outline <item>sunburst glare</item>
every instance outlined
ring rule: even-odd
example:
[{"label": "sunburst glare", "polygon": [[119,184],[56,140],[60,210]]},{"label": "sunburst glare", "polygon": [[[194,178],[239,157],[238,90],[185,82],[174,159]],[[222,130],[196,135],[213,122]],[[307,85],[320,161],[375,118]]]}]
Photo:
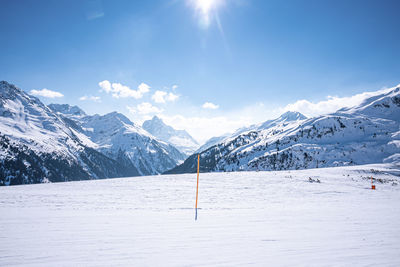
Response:
[{"label": "sunburst glare", "polygon": [[195,9],[196,13],[196,16],[198,16],[200,26],[206,28],[210,25],[212,17],[212,12],[216,11],[224,2],[224,0],[190,0],[189,2],[191,6]]}]

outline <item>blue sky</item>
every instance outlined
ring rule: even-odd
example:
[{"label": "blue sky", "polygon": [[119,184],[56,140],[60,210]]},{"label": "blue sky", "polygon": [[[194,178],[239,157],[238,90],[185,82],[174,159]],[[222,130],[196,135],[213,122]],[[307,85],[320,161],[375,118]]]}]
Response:
[{"label": "blue sky", "polygon": [[[138,123],[156,114],[176,128],[184,128],[201,141],[215,135],[230,131],[245,124],[260,122],[277,116],[289,107],[310,116],[331,111],[342,103],[354,104],[367,92],[400,84],[400,38],[399,1],[341,1],[213,0],[107,1],[13,1],[3,0],[1,4],[0,31],[0,79],[10,81],[28,92],[36,92],[45,103],[67,103],[81,106],[88,114],[98,113],[102,114],[116,110],[123,113]],[[43,93],[43,88],[59,93],[64,96]]]}]

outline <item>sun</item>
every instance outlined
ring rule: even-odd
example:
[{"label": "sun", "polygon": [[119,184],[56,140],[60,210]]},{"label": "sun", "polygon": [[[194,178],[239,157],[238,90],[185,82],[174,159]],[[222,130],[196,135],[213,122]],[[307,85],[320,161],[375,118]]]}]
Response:
[{"label": "sun", "polygon": [[202,13],[207,14],[208,14],[211,9],[216,5],[218,1],[216,0],[196,0],[195,5],[196,3],[196,8],[202,12]]},{"label": "sun", "polygon": [[212,12],[217,10],[224,2],[224,0],[191,0],[190,2],[191,6],[195,9],[196,12],[199,17],[199,24],[206,28],[209,26],[211,18],[210,19],[211,15]]}]

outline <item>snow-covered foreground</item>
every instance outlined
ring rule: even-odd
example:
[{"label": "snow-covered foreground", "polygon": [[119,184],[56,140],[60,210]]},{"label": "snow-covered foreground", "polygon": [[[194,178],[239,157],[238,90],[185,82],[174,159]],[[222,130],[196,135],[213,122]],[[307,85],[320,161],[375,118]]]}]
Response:
[{"label": "snow-covered foreground", "polygon": [[[0,188],[0,266],[24,265],[29,266],[176,266],[186,265],[238,266],[247,265],[265,266],[280,265],[305,266],[400,266],[400,172],[385,165],[362,166],[294,171],[262,172],[210,173],[200,175],[199,208],[199,219],[194,221],[194,209],[196,174],[158,176],[48,184],[26,185]],[[381,178],[383,183],[376,182],[377,190],[370,190],[370,180],[366,178],[372,174],[376,178]],[[308,178],[319,179],[321,183],[309,183]]]}]

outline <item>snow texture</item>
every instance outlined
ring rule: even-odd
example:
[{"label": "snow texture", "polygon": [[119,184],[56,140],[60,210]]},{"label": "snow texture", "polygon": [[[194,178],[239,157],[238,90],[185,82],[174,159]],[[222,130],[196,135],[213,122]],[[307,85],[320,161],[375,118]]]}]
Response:
[{"label": "snow texture", "polygon": [[[196,174],[155,176],[6,187],[0,187],[0,266],[400,266],[400,233],[398,229],[400,217],[400,176],[399,168],[388,164],[289,171],[212,173],[200,174],[198,221],[194,221],[194,209]],[[377,190],[371,190],[370,176],[374,177]],[[321,182],[309,182],[310,178]]]}]

